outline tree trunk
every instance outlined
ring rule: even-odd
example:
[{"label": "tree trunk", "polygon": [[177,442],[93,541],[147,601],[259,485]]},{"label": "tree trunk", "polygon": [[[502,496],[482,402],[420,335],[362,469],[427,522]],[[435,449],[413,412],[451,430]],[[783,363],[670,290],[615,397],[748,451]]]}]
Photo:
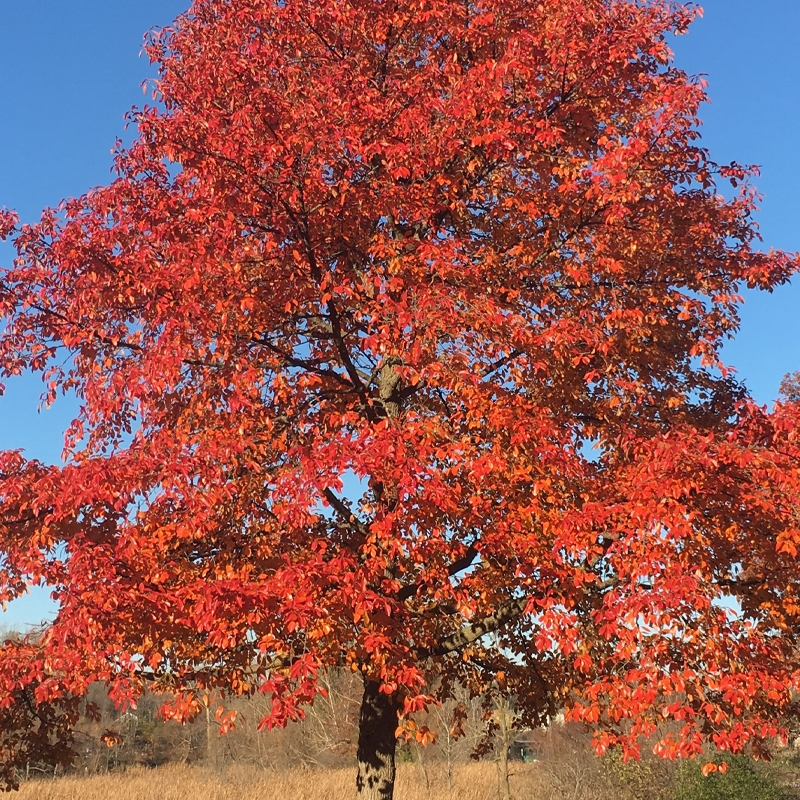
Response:
[{"label": "tree trunk", "polygon": [[361,704],[358,745],[358,771],[356,783],[358,800],[392,800],[394,787],[395,773],[396,730],[398,722],[398,704],[395,696],[379,692],[380,685],[379,681],[365,680],[364,692]]},{"label": "tree trunk", "polygon": [[512,800],[510,787],[508,757],[508,749],[503,742],[497,758],[498,788],[498,794],[501,800]]},{"label": "tree trunk", "polygon": [[212,761],[213,746],[212,729],[210,711],[210,706],[205,706],[206,726],[206,751],[205,756],[207,764]]}]

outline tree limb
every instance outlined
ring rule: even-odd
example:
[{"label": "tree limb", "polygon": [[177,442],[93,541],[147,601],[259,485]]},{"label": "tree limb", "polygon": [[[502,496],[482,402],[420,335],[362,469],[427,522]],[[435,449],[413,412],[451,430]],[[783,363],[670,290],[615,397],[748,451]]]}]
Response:
[{"label": "tree limb", "polygon": [[420,657],[441,656],[459,650],[477,640],[486,634],[497,630],[506,624],[520,617],[524,613],[528,600],[527,596],[511,600],[492,613],[477,621],[464,626],[459,630],[445,639],[435,648],[417,651]]},{"label": "tree limb", "polygon": [[[466,569],[474,563],[480,552],[477,548],[477,542],[471,544],[463,556],[459,559],[455,561],[449,566],[447,571],[448,577],[452,577],[458,573]],[[411,585],[405,586],[398,591],[397,596],[398,600],[403,602],[417,594],[424,584],[422,581]]]}]

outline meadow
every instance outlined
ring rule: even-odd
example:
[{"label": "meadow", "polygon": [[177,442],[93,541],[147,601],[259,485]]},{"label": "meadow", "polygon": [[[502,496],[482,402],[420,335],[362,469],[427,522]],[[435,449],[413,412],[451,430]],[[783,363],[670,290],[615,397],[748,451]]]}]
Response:
[{"label": "meadow", "polygon": [[[650,759],[625,765],[619,759],[599,760],[578,751],[532,763],[510,763],[511,800],[722,800],[799,800],[800,768],[792,751],[782,753],[774,765],[760,765],[744,757],[729,757],[729,769],[703,778],[699,763],[676,765]],[[355,796],[355,769],[298,767],[282,769],[265,768],[252,764],[229,764],[220,769],[206,764],[182,764],[155,767],[132,766],[112,771],[33,778],[22,782],[18,800],[352,800]],[[442,761],[399,763],[394,800],[499,800],[503,797],[496,763],[489,761],[452,764],[450,774]]]},{"label": "meadow", "polygon": [[[301,768],[283,771],[264,770],[253,766],[233,765],[221,771],[202,766],[184,765],[169,765],[153,769],[135,767],[122,772],[82,776],[76,775],[31,780],[23,783],[17,797],[21,800],[273,800],[353,800],[355,772],[351,769],[315,770]],[[449,798],[464,800],[495,800],[498,796],[496,768],[491,762],[456,765],[449,782],[443,765],[434,764],[423,770],[416,764],[399,764],[395,800],[442,800]],[[555,796],[548,791],[546,776],[536,764],[519,764],[514,770],[511,787],[518,799],[555,800]],[[578,788],[575,800],[601,800],[595,793],[586,794]]]}]

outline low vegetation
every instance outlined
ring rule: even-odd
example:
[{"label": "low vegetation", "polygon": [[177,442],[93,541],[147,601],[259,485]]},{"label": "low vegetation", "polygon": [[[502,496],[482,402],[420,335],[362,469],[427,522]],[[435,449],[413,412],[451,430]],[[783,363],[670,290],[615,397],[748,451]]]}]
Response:
[{"label": "low vegetation", "polygon": [[[352,800],[354,786],[353,769],[312,770],[301,768],[286,770],[267,770],[244,766],[234,766],[221,771],[201,766],[171,765],[154,770],[137,768],[121,773],[111,773],[85,777],[76,775],[45,781],[38,780],[22,786],[19,800],[151,800],[263,800],[268,797],[286,800]],[[461,765],[457,770],[452,788],[447,790],[447,776],[441,765],[429,770],[426,777],[415,764],[400,764],[395,795],[400,800],[428,800],[432,798],[458,798],[462,800],[496,800],[495,771],[490,763]],[[524,782],[526,791],[536,788],[535,765],[522,765],[518,778]]]},{"label": "low vegetation", "polygon": [[[160,698],[146,694],[135,709],[119,712],[100,683],[91,687],[89,704],[77,727],[78,755],[68,772],[32,762],[19,775],[22,800],[239,800],[278,798],[282,800],[353,800],[360,679],[350,672],[333,670],[319,677],[327,693],[309,708],[305,721],[274,730],[257,730],[268,700],[258,695],[227,704],[236,714],[236,728],[220,736],[222,724],[215,711],[219,698],[213,695],[192,724],[165,723],[157,713]],[[773,747],[775,761],[768,764],[745,757],[711,752],[696,761],[670,761],[655,757],[644,747],[642,760],[624,762],[616,751],[598,759],[591,745],[591,734],[579,725],[558,722],[534,732],[522,732],[512,697],[501,703],[487,697],[472,697],[462,688],[456,688],[454,699],[417,717],[417,726],[438,731],[436,739],[424,746],[412,737],[399,742],[397,800],[622,800],[800,800],[800,751],[792,747]]]},{"label": "low vegetation", "polygon": [[[588,760],[583,753],[548,761],[512,764],[511,775],[513,800],[712,800],[791,800],[798,797],[785,770],[789,763],[785,758],[776,768],[740,758],[732,759],[727,772],[702,776],[699,763],[679,764],[638,762],[624,767],[614,760]],[[285,800],[351,800],[353,793],[353,769],[315,769],[300,767],[282,770],[239,764],[220,769],[201,764],[173,764],[153,769],[140,766],[114,772],[39,778],[23,782],[18,800],[263,800],[270,797]],[[459,764],[449,773],[444,761],[399,764],[396,791],[397,800],[495,800],[501,796],[495,765],[488,761]]]}]

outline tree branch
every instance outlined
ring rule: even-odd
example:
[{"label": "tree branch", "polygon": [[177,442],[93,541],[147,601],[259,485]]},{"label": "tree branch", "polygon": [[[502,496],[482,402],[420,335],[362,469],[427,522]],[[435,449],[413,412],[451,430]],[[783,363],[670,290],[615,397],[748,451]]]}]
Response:
[{"label": "tree branch", "polygon": [[368,528],[354,515],[352,511],[330,488],[325,488],[322,493],[324,497],[335,511],[340,520],[360,534],[366,539],[368,535]]},{"label": "tree branch", "polygon": [[504,366],[519,356],[523,354],[519,349],[514,349],[507,355],[499,359],[485,368],[481,373],[481,377],[485,379]]},{"label": "tree branch", "polygon": [[[455,561],[449,566],[447,571],[448,577],[452,577],[458,573],[466,569],[472,565],[478,556],[480,551],[477,548],[477,541],[471,544],[463,556],[459,559]],[[398,600],[402,602],[416,595],[425,583],[418,582],[404,587],[398,591],[397,596]]]},{"label": "tree branch", "polygon": [[477,640],[486,634],[497,630],[506,624],[520,617],[524,612],[528,601],[528,597],[521,597],[508,602],[492,613],[478,621],[470,623],[442,641],[437,647],[431,650],[425,649],[418,651],[419,657],[441,656],[459,650]]}]

